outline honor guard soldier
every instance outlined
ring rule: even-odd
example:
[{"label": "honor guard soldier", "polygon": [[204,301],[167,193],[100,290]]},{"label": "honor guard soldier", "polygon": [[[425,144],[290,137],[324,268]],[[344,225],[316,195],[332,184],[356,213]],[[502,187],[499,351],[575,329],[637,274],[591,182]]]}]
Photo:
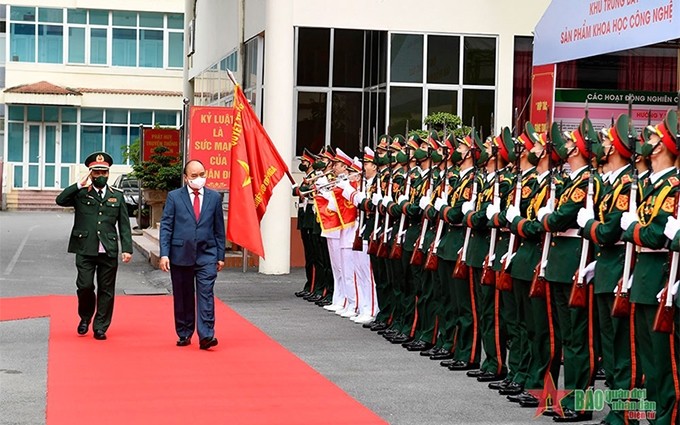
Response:
[{"label": "honor guard soldier", "polygon": [[[94,338],[98,340],[105,340],[107,330],[111,323],[114,304],[116,276],[118,264],[119,241],[122,261],[126,263],[131,260],[133,250],[130,223],[127,209],[122,192],[107,185],[110,167],[113,163],[112,157],[105,152],[96,152],[89,155],[84,162],[89,171],[87,175],[61,192],[56,199],[57,205],[75,208],[74,223],[68,246],[68,252],[76,254],[78,310],[80,321],[76,331],[80,335],[86,334],[90,323],[94,316],[93,326]],[[96,273],[97,278],[96,293],[94,280]]]},{"label": "honor guard soldier", "polygon": [[[634,243],[638,248],[629,300],[635,305],[635,334],[640,362],[645,378],[645,387],[648,400],[656,403],[656,424],[677,424],[680,398],[677,369],[677,349],[671,336],[654,328],[660,325],[655,319],[660,303],[657,296],[665,303],[665,297],[673,296],[666,291],[676,283],[669,281],[669,273],[676,274],[675,270],[669,270],[668,240],[664,232],[669,217],[677,214],[677,195],[680,182],[675,164],[679,153],[677,135],[677,111],[669,110],[664,120],[655,127],[647,127],[643,133],[646,140],[642,153],[648,154],[654,171],[649,177],[649,182],[643,193],[636,213],[624,212],[621,218],[621,227],[624,231],[623,240]],[[674,350],[676,358],[672,356]]]},{"label": "honor guard soldier", "polygon": [[[303,194],[299,185],[295,184],[292,189],[292,195],[298,198],[298,216],[297,227],[300,232],[305,258],[305,269],[306,279],[305,284],[302,290],[295,293],[296,297],[304,297],[312,294],[317,288],[316,282],[318,270],[315,269],[316,261],[314,257],[318,251],[315,251],[312,234],[316,220],[313,210],[313,206],[308,197]],[[304,173],[303,186],[305,180],[312,177],[314,171],[312,165],[317,158],[305,147],[300,158],[299,171]],[[322,273],[318,273],[319,279]],[[321,300],[320,296],[316,301]]]},{"label": "honor guard soldier", "polygon": [[[632,365],[636,362],[634,346],[635,340],[630,317],[634,312],[626,311],[616,312],[614,308],[617,296],[626,298],[618,301],[627,303],[628,281],[631,275],[632,246],[628,248],[621,239],[622,233],[620,224],[622,214],[630,210],[636,203],[637,183],[634,177],[634,157],[637,137],[632,134],[632,126],[627,115],[623,114],[618,117],[615,126],[603,130],[602,147],[602,158],[609,170],[608,181],[604,182],[602,198],[595,211],[585,208],[580,209],[577,218],[577,223],[583,230],[582,234],[599,247],[594,268],[594,279],[593,283],[602,345],[602,358],[608,386],[613,391],[627,391],[640,385],[637,368],[633,369]],[[606,423],[615,424],[628,423],[627,411],[612,409],[605,419]],[[630,251],[626,260],[626,249]]]}]

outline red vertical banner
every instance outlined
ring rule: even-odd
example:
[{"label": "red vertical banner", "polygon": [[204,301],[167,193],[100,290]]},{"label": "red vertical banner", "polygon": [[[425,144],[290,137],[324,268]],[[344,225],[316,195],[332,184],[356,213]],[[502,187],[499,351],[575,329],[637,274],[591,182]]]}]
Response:
[{"label": "red vertical banner", "polygon": [[150,161],[156,147],[163,146],[169,149],[163,154],[166,156],[171,156],[179,158],[180,154],[180,130],[175,129],[144,128],[142,140],[143,142],[143,154],[142,161]]},{"label": "red vertical banner", "polygon": [[548,123],[551,122],[554,112],[554,101],[556,74],[556,64],[549,64],[547,65],[534,66],[532,72],[532,86],[530,120],[537,132],[544,133],[548,131]]},{"label": "red vertical banner", "polygon": [[212,189],[220,191],[228,191],[229,187],[232,140],[232,135],[234,120],[234,107],[215,107],[191,106],[189,113],[189,127],[188,160],[198,160],[202,162],[206,170],[206,186]]}]

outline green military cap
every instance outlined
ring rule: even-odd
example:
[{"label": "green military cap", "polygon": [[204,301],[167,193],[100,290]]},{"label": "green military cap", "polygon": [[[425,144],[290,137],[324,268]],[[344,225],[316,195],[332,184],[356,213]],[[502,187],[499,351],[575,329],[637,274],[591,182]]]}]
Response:
[{"label": "green military cap", "polygon": [[387,134],[383,134],[385,135],[381,135],[378,139],[378,143],[376,147],[376,151],[381,150],[385,151],[387,150],[390,143],[391,137]]},{"label": "green military cap", "polygon": [[101,151],[103,152],[96,152],[92,153],[86,158],[84,162],[85,166],[92,170],[108,170],[113,163],[113,159],[108,153]]},{"label": "green military cap", "polygon": [[389,146],[389,149],[396,151],[402,150],[406,143],[405,137],[399,134],[398,134],[394,136],[393,136],[392,140]]},{"label": "green military cap", "polygon": [[512,133],[508,127],[504,127],[500,135],[494,138],[494,144],[497,146],[499,154],[508,162],[512,162],[516,160],[515,147],[515,143],[512,137]]},{"label": "green military cap", "polygon": [[635,140],[637,137],[634,127],[629,127],[630,120],[628,114],[621,114],[617,119],[614,126],[608,129],[603,130],[611,140],[617,151],[623,156],[627,158],[630,158],[632,154],[629,137],[629,131],[631,131],[631,137]]},{"label": "green military cap", "polygon": [[568,152],[565,145],[567,141],[564,136],[564,134],[560,131],[559,124],[553,121],[551,128],[550,137],[553,146],[552,153],[552,160],[556,162],[566,159]]},{"label": "green military cap", "polygon": [[420,136],[416,133],[412,133],[412,134],[408,136],[408,140],[407,145],[416,149],[420,148],[420,145],[424,142]]},{"label": "green military cap", "polygon": [[442,147],[438,133],[434,130],[431,130],[428,135],[428,137],[427,142],[431,149],[435,150],[441,147]]}]

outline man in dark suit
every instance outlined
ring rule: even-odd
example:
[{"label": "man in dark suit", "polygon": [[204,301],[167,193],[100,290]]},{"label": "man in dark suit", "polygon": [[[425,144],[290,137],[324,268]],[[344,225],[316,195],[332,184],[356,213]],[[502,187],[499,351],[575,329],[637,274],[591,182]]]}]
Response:
[{"label": "man in dark suit", "polygon": [[[122,253],[121,258],[124,263],[129,262],[133,253],[130,223],[122,192],[107,186],[109,169],[113,162],[112,156],[104,152],[94,152],[86,158],[85,163],[90,172],[77,182],[63,190],[56,198],[57,205],[75,208],[75,219],[68,246],[68,252],[76,253],[78,310],[80,321],[77,329],[78,335],[85,335],[94,315],[93,331],[95,340],[106,340],[106,332],[111,323],[114,301],[117,266],[118,244],[120,239]],[[97,292],[95,293],[94,278],[96,272],[97,278]]]},{"label": "man in dark suit", "polygon": [[[192,160],[185,165],[184,172],[185,187],[171,191],[168,195],[161,220],[160,235],[160,270],[170,271],[173,290],[175,327],[179,338],[177,342],[177,346],[188,346],[191,342],[191,337],[196,327],[199,338],[199,348],[205,350],[217,345],[218,341],[214,336],[214,296],[213,289],[217,274],[224,266],[225,248],[225,227],[221,196],[218,192],[205,188],[206,174],[203,164],[197,160]],[[198,311],[198,320],[196,320],[196,307]],[[198,296],[195,302],[194,290]]]}]

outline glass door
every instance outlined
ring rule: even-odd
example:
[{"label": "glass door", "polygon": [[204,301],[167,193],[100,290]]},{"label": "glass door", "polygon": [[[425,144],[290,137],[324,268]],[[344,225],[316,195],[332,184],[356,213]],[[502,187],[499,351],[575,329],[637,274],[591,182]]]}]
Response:
[{"label": "glass door", "polygon": [[57,133],[57,127],[55,124],[33,123],[28,123],[26,136],[24,142],[27,155],[26,162],[26,174],[24,177],[27,184],[24,186],[29,189],[41,190],[44,189],[56,189],[60,188],[59,175],[55,172],[58,168],[59,148]]}]

